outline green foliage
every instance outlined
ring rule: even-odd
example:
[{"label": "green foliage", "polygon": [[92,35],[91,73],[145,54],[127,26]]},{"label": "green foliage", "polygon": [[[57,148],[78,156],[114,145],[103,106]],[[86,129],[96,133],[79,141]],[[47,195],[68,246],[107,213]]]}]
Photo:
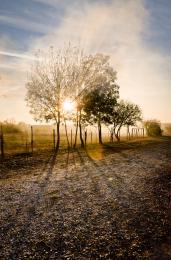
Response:
[{"label": "green foliage", "polygon": [[83,99],[83,107],[85,114],[86,120],[90,123],[97,123],[98,127],[99,137],[99,143],[102,143],[102,129],[101,125],[102,123],[106,123],[108,120],[109,115],[112,113],[114,108],[117,103],[117,99],[119,96],[119,90],[118,92],[119,87],[116,85],[114,81],[108,81],[104,84],[100,85],[91,91],[86,94]]},{"label": "green foliage", "polygon": [[120,131],[123,126],[132,126],[136,125],[137,121],[141,121],[142,119],[142,114],[141,110],[138,105],[128,102],[121,100],[121,101],[117,103],[117,104],[113,109],[112,113],[108,115],[108,121],[109,125],[112,124],[113,126],[110,130],[110,131],[113,136],[113,133],[118,141],[120,140],[120,134],[119,136]]},{"label": "green foliage", "polygon": [[119,96],[119,90],[118,92],[119,87],[113,82],[112,84],[108,83],[103,86],[96,88],[85,95],[83,99],[83,108],[89,122],[92,123],[96,123],[100,121],[101,123],[105,123],[107,120],[108,116],[112,113],[114,108],[117,103],[117,99]]},{"label": "green foliage", "polygon": [[142,114],[141,110],[138,105],[134,104],[135,103],[128,102],[121,100],[117,105],[112,114],[112,122],[115,126],[116,127],[128,126],[132,126],[136,125],[136,122],[142,120]]},{"label": "green foliage", "polygon": [[159,121],[155,120],[147,120],[149,121],[145,121],[144,124],[146,131],[147,135],[152,137],[155,136],[153,137],[157,136],[161,136],[162,134],[161,123]]}]

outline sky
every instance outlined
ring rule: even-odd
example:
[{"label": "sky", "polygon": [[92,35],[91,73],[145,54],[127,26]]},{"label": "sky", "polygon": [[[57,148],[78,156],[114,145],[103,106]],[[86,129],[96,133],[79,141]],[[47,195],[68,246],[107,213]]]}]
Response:
[{"label": "sky", "polygon": [[0,121],[14,119],[17,121],[24,121],[31,124],[33,120],[25,101],[26,90],[25,85],[28,79],[28,75],[32,63],[34,63],[34,54],[39,49],[43,50],[53,46],[56,48],[60,48],[69,43],[79,46],[89,53],[102,53],[110,55],[111,64],[117,72],[117,82],[120,87],[120,98],[131,101],[139,105],[142,108],[144,120],[156,118],[162,122],[171,122],[171,15],[171,0],[55,0],[0,0]]}]

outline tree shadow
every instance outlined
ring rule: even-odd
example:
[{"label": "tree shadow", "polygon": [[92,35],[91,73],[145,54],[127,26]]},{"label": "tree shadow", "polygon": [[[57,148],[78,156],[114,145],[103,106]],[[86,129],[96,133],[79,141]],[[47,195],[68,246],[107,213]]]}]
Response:
[{"label": "tree shadow", "polygon": [[[42,173],[46,172],[46,175],[43,179],[39,184],[38,191],[35,195],[34,191],[32,195],[32,186],[30,189],[29,197],[27,196],[20,206],[16,211],[16,216],[12,216],[12,218],[8,217],[8,223],[7,227],[3,228],[3,232],[1,232],[1,236],[5,235],[6,233],[7,235],[10,230],[17,230],[13,233],[13,237],[14,241],[12,244],[13,251],[9,254],[8,259],[17,259],[21,256],[23,252],[23,248],[22,245],[30,245],[27,241],[27,235],[30,225],[31,227],[32,222],[37,215],[37,206],[41,203],[41,199],[49,182],[50,178],[52,174],[56,159],[59,152],[57,149],[53,154],[49,156],[44,165],[41,171]],[[20,215],[22,214],[26,215],[26,217],[24,221],[24,222],[21,227],[20,219]],[[39,173],[38,178],[41,176]]]}]

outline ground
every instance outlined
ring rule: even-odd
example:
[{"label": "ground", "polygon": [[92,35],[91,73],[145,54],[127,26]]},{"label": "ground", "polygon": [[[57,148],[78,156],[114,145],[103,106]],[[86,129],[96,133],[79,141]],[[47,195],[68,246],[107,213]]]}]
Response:
[{"label": "ground", "polygon": [[55,155],[52,151],[36,152],[32,155],[22,155],[10,156],[1,161],[0,176],[0,259],[133,259],[171,259],[171,224],[170,211],[171,169],[171,138],[162,138],[155,140],[147,140],[122,143],[118,145],[89,146],[85,149],[61,150]]}]

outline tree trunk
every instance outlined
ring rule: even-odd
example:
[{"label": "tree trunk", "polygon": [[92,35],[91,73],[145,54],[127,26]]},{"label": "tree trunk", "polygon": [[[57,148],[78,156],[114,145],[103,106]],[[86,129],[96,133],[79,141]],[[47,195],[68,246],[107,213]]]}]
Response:
[{"label": "tree trunk", "polygon": [[115,136],[118,142],[120,142],[120,128],[121,130],[120,126],[116,132],[116,129],[114,133],[115,135]]},{"label": "tree trunk", "polygon": [[84,147],[84,142],[82,134],[82,126],[79,120],[79,124],[80,136],[81,147]]},{"label": "tree trunk", "polygon": [[80,109],[79,114],[78,124],[79,126],[79,131],[80,137],[81,147],[84,147],[84,142],[82,132],[81,118],[81,111]]},{"label": "tree trunk", "polygon": [[110,142],[113,143],[113,134],[114,134],[112,129],[110,132]]},{"label": "tree trunk", "polygon": [[99,140],[99,144],[100,144],[104,143],[102,141],[102,132],[100,120],[99,119],[98,126],[98,130]]},{"label": "tree trunk", "polygon": [[130,140],[130,134],[129,125],[127,125],[127,139]]},{"label": "tree trunk", "polygon": [[77,111],[76,124],[76,130],[75,135],[75,139],[73,147],[75,148],[77,143],[77,139],[78,127],[78,109]]},{"label": "tree trunk", "polygon": [[65,131],[67,140],[68,147],[69,149],[70,145],[68,135],[67,127],[66,120],[64,118],[65,127]]},{"label": "tree trunk", "polygon": [[57,137],[56,150],[60,149],[59,148],[60,142],[60,112],[58,112],[57,125],[56,124],[57,130]]},{"label": "tree trunk", "polygon": [[115,133],[115,136],[118,142],[120,142],[120,137],[118,133],[119,132]]}]

